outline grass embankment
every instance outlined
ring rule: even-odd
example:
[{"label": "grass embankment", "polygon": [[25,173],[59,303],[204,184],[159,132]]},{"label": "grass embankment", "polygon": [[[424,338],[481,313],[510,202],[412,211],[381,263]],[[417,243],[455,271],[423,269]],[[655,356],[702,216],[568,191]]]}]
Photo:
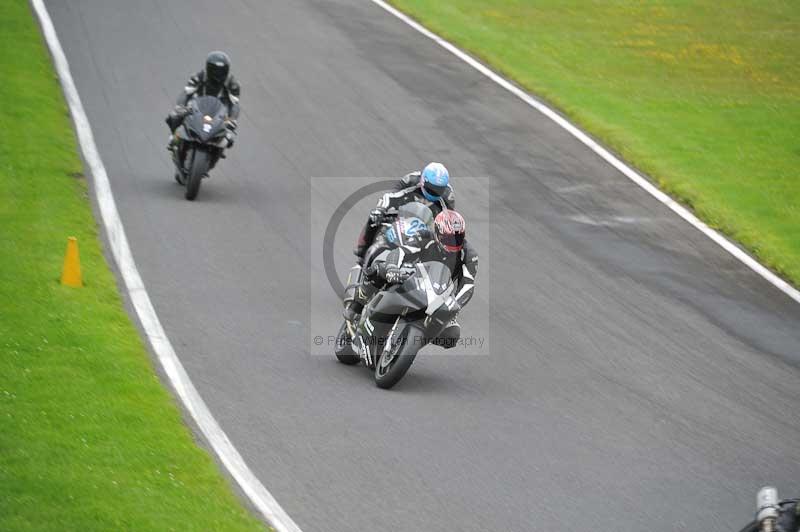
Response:
[{"label": "grass embankment", "polygon": [[547,99],[590,132],[655,179],[663,189],[694,209],[703,220],[742,243],[765,263],[800,285],[800,59],[800,3],[796,1],[748,0],[721,2],[715,0],[642,2],[613,0],[588,2],[575,0],[390,0],[396,5],[442,36],[475,54],[537,95]]},{"label": "grass embankment", "polygon": [[[261,524],[244,509],[206,451],[196,445],[171,396],[158,380],[138,334],[123,309],[114,280],[101,251],[67,109],[37,27],[25,0],[0,1],[0,101],[4,102],[0,118],[0,530],[263,530]],[[86,287],[78,289],[63,288],[58,281],[68,235],[78,236]]]}]

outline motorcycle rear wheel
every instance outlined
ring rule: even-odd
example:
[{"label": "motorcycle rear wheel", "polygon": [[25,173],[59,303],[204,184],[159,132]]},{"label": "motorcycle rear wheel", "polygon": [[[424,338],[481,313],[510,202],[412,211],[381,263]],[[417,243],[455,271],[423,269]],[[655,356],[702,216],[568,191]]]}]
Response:
[{"label": "motorcycle rear wheel", "polygon": [[354,365],[359,363],[360,359],[359,355],[353,351],[352,340],[349,336],[346,322],[344,320],[337,335],[335,346],[335,354],[339,362],[348,365]]},{"label": "motorcycle rear wheel", "polygon": [[185,199],[192,201],[197,197],[203,177],[208,171],[210,164],[210,155],[205,151],[197,149],[193,149],[191,155],[192,159],[190,165],[188,179],[186,185]]}]

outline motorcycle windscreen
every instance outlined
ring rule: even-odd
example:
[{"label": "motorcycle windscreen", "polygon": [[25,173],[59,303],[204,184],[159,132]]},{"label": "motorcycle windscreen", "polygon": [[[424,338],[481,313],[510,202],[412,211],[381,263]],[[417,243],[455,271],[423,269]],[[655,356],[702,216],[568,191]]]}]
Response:
[{"label": "motorcycle windscreen", "polygon": [[446,265],[439,262],[425,262],[427,263],[417,264],[418,275],[421,286],[425,293],[427,302],[425,309],[425,314],[432,314],[440,307],[441,307],[454,291],[454,287],[450,270]]},{"label": "motorcycle windscreen", "polygon": [[432,295],[440,296],[446,293],[451,287],[451,272],[447,265],[440,262],[430,261],[422,263],[416,265],[418,272],[414,277],[421,277],[423,287]]},{"label": "motorcycle windscreen", "polygon": [[192,106],[196,111],[190,115],[188,122],[188,126],[192,131],[201,141],[205,142],[212,138],[216,137],[224,129],[224,121],[227,113],[226,108],[222,101],[215,97],[211,96],[201,96],[192,101]]},{"label": "motorcycle windscreen", "polygon": [[398,219],[391,224],[391,226],[384,230],[384,236],[389,243],[395,246],[421,246],[422,242],[430,237],[430,232],[429,228],[422,219],[416,217],[412,218],[405,217]]},{"label": "motorcycle windscreen", "polygon": [[392,287],[384,292],[374,306],[374,312],[387,316],[396,315],[405,310],[409,313],[431,309],[439,305],[453,290],[450,270],[446,265],[439,262],[431,261],[415,264],[416,272],[402,284]]},{"label": "motorcycle windscreen", "polygon": [[412,201],[401,205],[398,209],[397,214],[398,218],[407,218],[411,219],[416,218],[422,221],[429,228],[433,228],[434,214],[428,206],[416,201]]},{"label": "motorcycle windscreen", "polygon": [[203,115],[211,116],[213,118],[217,118],[219,114],[223,111],[224,105],[221,100],[213,96],[201,96],[192,101],[195,108]]}]

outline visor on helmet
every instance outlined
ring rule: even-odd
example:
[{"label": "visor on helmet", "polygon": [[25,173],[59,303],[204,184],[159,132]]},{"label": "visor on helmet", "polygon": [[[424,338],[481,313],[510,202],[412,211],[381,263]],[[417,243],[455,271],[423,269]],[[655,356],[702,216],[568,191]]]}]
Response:
[{"label": "visor on helmet", "polygon": [[226,80],[229,70],[229,66],[225,62],[219,61],[207,63],[207,67],[206,70],[209,80],[218,83],[222,83]]},{"label": "visor on helmet", "polygon": [[464,233],[458,233],[454,234],[436,235],[439,242],[447,251],[451,252],[455,252],[460,251],[463,247],[464,237]]},{"label": "visor on helmet", "polygon": [[432,201],[436,201],[440,199],[447,189],[447,184],[441,185],[436,185],[430,182],[423,179],[422,184],[422,188],[423,192],[427,199]]}]

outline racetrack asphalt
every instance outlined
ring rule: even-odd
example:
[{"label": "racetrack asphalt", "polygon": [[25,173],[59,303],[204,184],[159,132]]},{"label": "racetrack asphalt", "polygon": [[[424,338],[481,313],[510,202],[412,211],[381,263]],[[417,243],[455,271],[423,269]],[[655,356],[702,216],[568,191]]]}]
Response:
[{"label": "racetrack asphalt", "polygon": [[[304,531],[591,530],[731,530],[751,519],[758,487],[772,483],[788,496],[797,496],[800,460],[800,307],[625,178],[563,130],[429,40],[366,0],[214,1],[51,0],[47,3],[94,131],[138,267],[164,327],[196,387],[249,466]],[[463,313],[464,334],[488,330],[490,350],[480,356],[421,356],[401,383],[389,393],[375,388],[366,369],[340,366],[332,356],[315,355],[311,337],[336,333],[342,311],[316,254],[319,208],[347,195],[340,177],[399,176],[431,160],[442,160],[453,174],[459,212],[486,230],[472,235],[481,257],[476,297]],[[188,76],[200,68],[207,50],[227,49],[243,89],[239,142],[190,204],[172,178],[163,119]],[[347,216],[337,236],[336,263],[342,278],[352,260],[349,249],[369,204],[365,201]]]}]

